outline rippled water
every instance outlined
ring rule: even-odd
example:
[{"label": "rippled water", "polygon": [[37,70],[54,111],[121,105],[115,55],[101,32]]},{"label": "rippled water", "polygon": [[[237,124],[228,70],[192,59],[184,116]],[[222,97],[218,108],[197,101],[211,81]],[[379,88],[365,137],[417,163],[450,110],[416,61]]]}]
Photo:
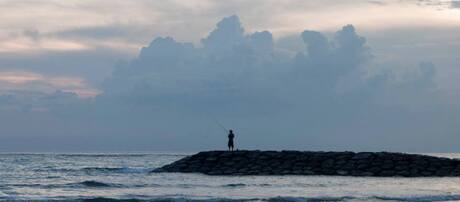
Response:
[{"label": "rippled water", "polygon": [[[196,200],[229,201],[237,200],[256,201],[306,201],[427,201],[460,201],[460,178],[383,178],[361,177],[307,176],[247,176],[241,177],[207,176],[199,174],[159,173],[148,173],[153,169],[174,161],[186,156],[182,154],[0,154],[0,200],[74,200],[97,199],[131,199],[155,201],[179,201]],[[434,154],[440,156],[459,158],[460,154]]]}]

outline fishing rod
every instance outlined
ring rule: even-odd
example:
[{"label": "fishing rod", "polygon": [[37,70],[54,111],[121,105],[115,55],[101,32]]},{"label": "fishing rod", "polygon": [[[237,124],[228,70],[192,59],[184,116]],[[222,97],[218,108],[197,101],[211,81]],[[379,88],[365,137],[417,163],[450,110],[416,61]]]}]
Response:
[{"label": "fishing rod", "polygon": [[214,117],[213,118],[214,122],[221,128],[227,132],[229,130],[224,126]]},{"label": "fishing rod", "polygon": [[218,121],[216,117],[209,113],[206,113],[208,118],[212,118],[212,122],[213,120],[217,126],[222,129],[226,132],[228,132],[228,129],[222,124]]}]

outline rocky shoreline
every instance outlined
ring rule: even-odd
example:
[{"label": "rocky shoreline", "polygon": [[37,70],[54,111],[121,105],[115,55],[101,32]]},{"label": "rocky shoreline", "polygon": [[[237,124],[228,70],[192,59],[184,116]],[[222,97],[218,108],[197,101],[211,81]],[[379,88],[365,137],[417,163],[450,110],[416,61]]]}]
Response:
[{"label": "rocky shoreline", "polygon": [[386,152],[332,152],[290,151],[261,151],[255,150],[251,151],[245,150],[232,152],[224,151],[210,151],[202,152],[184,158],[170,164],[154,170],[151,172],[172,172],[195,173],[201,173],[209,175],[324,175],[357,176],[394,177],[396,176],[407,177],[433,177],[460,176],[460,160],[454,159],[436,157],[424,155]]}]

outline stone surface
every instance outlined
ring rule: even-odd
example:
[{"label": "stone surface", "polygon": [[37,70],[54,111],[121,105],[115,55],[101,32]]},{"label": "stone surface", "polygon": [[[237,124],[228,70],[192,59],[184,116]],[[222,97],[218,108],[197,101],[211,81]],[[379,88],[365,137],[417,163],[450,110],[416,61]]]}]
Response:
[{"label": "stone surface", "polygon": [[172,172],[201,173],[209,175],[329,175],[352,176],[364,176],[387,177],[399,176],[406,177],[433,177],[460,176],[460,160],[413,154],[382,152],[362,152],[358,153],[350,152],[311,152],[289,151],[248,151],[247,150],[230,152],[226,151],[212,151],[202,152],[189,156],[155,170],[151,172]]}]

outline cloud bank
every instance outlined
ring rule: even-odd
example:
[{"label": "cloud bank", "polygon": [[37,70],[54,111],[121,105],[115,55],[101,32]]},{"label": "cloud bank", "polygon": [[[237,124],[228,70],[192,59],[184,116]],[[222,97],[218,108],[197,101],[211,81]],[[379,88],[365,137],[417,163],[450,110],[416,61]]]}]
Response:
[{"label": "cloud bank", "polygon": [[[233,15],[222,19],[210,33],[202,39],[199,45],[178,41],[170,37],[157,37],[147,46],[142,48],[137,58],[117,64],[111,76],[104,81],[101,94],[91,99],[81,99],[73,94],[59,91],[49,95],[26,96],[22,93],[3,96],[0,105],[5,112],[1,119],[11,124],[2,129],[2,144],[6,149],[8,143],[21,144],[22,140],[30,138],[31,133],[48,141],[32,147],[40,149],[46,145],[58,145],[67,149],[174,150],[197,150],[223,148],[225,144],[225,132],[215,122],[221,123],[226,127],[236,129],[238,148],[280,149],[373,150],[426,151],[444,151],[456,148],[450,143],[458,128],[453,125],[459,118],[456,108],[445,104],[441,100],[434,81],[437,68],[430,62],[423,62],[406,72],[399,72],[390,67],[384,68],[374,63],[374,55],[365,38],[359,34],[353,25],[346,25],[331,36],[312,30],[304,30],[297,36],[303,48],[297,51],[287,51],[279,46],[269,31],[246,32],[237,16]],[[31,125],[30,129],[16,129],[19,124]],[[38,120],[43,123],[39,126],[32,124]],[[21,103],[14,100],[21,96]],[[22,142],[23,146],[33,144]],[[11,120],[8,116],[17,117]]]}]

